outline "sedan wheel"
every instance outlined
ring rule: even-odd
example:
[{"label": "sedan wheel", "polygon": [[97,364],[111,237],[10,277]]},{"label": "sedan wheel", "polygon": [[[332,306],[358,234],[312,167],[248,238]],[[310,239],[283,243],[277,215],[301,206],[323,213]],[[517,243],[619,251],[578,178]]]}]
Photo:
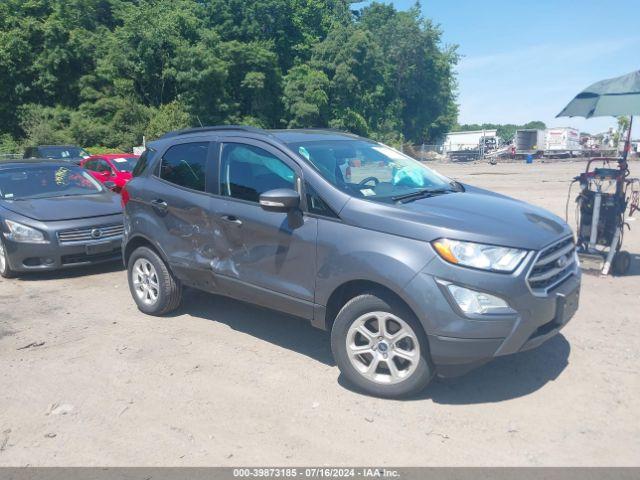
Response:
[{"label": "sedan wheel", "polygon": [[0,276],[6,278],[10,278],[16,274],[10,269],[4,245],[0,238]]},{"label": "sedan wheel", "polygon": [[354,321],[348,331],[346,341],[347,353],[352,366],[362,375],[372,382],[383,384],[393,384],[398,383],[408,378],[415,372],[420,356],[420,347],[417,336],[409,324],[397,316],[387,312],[372,312],[361,316]]}]

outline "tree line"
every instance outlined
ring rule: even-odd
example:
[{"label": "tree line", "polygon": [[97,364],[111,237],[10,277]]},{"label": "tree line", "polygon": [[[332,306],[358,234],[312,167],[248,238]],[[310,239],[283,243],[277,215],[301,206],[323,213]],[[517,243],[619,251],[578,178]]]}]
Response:
[{"label": "tree line", "polygon": [[419,5],[402,12],[390,5],[376,2],[354,11],[350,0],[82,0],[3,0],[0,4],[0,149],[11,150],[25,144],[65,143],[126,149],[173,129],[190,126],[221,124],[247,124],[266,128],[317,127],[340,128],[389,142],[434,142],[456,124],[455,80],[456,47],[443,45],[440,29],[421,14]]}]

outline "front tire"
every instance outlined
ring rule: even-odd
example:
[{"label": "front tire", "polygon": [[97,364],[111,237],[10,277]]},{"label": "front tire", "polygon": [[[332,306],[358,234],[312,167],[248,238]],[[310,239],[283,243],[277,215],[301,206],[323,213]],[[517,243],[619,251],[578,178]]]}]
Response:
[{"label": "front tire", "polygon": [[375,396],[387,398],[398,398],[413,395],[423,390],[432,379],[434,372],[430,359],[427,339],[423,329],[416,317],[403,303],[381,292],[372,292],[357,296],[345,304],[337,315],[331,331],[331,341],[332,351],[337,364],[344,376],[360,390]]},{"label": "front tire", "polygon": [[168,313],[178,308],[182,299],[182,286],[159,255],[149,247],[138,247],[131,255],[128,262],[128,281],[131,294],[139,309],[146,314],[160,316]]},{"label": "front tire", "polygon": [[16,272],[13,271],[10,267],[5,247],[3,242],[0,237],[0,276],[4,278],[12,278],[16,276]]}]

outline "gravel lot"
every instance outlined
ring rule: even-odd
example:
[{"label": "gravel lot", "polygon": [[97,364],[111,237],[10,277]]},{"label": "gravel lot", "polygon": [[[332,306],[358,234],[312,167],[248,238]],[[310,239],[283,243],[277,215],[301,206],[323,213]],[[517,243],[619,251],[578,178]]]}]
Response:
[{"label": "gravel lot", "polygon": [[[129,295],[125,273],[116,265],[0,281],[0,466],[256,465],[609,465],[628,466],[640,464],[639,354],[640,344],[640,223],[635,223],[624,241],[635,259],[630,276],[619,278],[584,275],[580,312],[561,334],[534,351],[499,359],[459,379],[435,382],[421,397],[406,401],[379,400],[352,392],[343,382],[331,358],[328,335],[299,320],[223,298],[188,290],[183,307],[173,316],[157,319],[139,313]],[[564,215],[568,181],[584,167],[580,161],[550,164],[439,165],[438,170],[457,179],[517,197]],[[633,163],[631,171],[640,176],[640,164]],[[33,342],[45,344],[19,349]]]}]

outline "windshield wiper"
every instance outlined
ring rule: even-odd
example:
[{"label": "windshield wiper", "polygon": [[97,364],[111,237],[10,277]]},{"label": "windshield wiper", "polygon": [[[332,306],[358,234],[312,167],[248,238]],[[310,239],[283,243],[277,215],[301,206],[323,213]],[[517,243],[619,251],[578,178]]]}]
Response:
[{"label": "windshield wiper", "polygon": [[392,197],[392,200],[404,203],[422,198],[425,198],[441,194],[450,193],[456,191],[448,188],[440,188],[438,189],[423,189],[413,192],[395,196]]}]

